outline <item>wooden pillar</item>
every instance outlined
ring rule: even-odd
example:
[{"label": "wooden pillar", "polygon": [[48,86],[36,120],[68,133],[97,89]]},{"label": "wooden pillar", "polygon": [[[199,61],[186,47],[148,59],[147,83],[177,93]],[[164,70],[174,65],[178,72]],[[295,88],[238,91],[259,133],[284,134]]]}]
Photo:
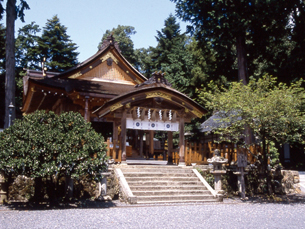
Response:
[{"label": "wooden pillar", "polygon": [[184,120],[183,113],[180,118],[179,125],[179,155],[180,159],[179,160],[179,164],[184,165],[185,163],[185,146],[184,129]]},{"label": "wooden pillar", "polygon": [[122,162],[126,162],[126,122],[127,112],[128,111],[124,110],[122,115],[121,122],[121,142],[120,140],[122,155]]},{"label": "wooden pillar", "polygon": [[91,97],[87,96],[85,98],[85,111],[84,118],[88,123],[90,120],[89,105],[89,98]]},{"label": "wooden pillar", "polygon": [[141,130],[139,131],[140,141],[139,152],[141,157],[143,157],[143,131]]},{"label": "wooden pillar", "polygon": [[173,151],[172,153],[173,147],[173,132],[169,131],[167,132],[168,134],[168,164],[173,164],[173,159],[172,155]]},{"label": "wooden pillar", "polygon": [[118,138],[118,129],[119,123],[114,121],[113,124],[113,141],[117,140],[116,141],[119,139]]},{"label": "wooden pillar", "polygon": [[153,157],[154,153],[154,142],[153,140],[154,136],[154,132],[155,131],[151,130],[149,132],[149,157]]},{"label": "wooden pillar", "polygon": [[113,159],[117,160],[115,159],[117,159],[118,151],[119,151],[117,147],[118,143],[118,130],[119,122],[114,121],[113,124],[113,141],[112,139],[113,145]]}]

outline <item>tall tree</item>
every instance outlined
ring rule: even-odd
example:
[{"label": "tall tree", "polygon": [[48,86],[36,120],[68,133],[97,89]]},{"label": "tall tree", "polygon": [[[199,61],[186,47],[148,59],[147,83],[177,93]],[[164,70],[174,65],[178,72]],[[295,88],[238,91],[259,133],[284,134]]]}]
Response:
[{"label": "tall tree", "polygon": [[5,67],[5,59],[6,55],[5,48],[6,37],[5,35],[6,31],[5,27],[1,24],[0,25],[0,74],[4,73]]},{"label": "tall tree", "polygon": [[180,25],[176,22],[176,18],[171,14],[165,21],[164,28],[157,32],[156,38],[158,43],[156,48],[153,49],[152,54],[152,62],[155,70],[160,70],[166,73],[165,77],[167,78],[174,88],[184,93],[191,95],[193,91],[190,87],[191,87],[191,71],[193,66],[191,54],[187,50],[186,45],[189,40],[187,36],[180,31]]},{"label": "tall tree", "polygon": [[78,52],[76,52],[77,47],[75,43],[74,44],[67,33],[67,27],[61,24],[59,19],[56,14],[52,19],[47,20],[45,27],[43,27],[42,35],[38,43],[41,55],[46,59],[46,66],[49,71],[61,72],[66,70],[76,65],[78,62],[77,60]]},{"label": "tall tree", "polygon": [[153,50],[154,48],[150,46],[150,47],[146,49],[146,48],[135,49],[135,58],[136,56],[135,68],[141,72],[142,74],[148,78],[150,78],[152,74],[154,71],[153,63],[152,62],[152,58]]},{"label": "tall tree", "polygon": [[34,23],[36,22],[31,22],[31,24],[28,24],[24,26],[18,30],[18,35],[16,39],[16,66],[22,70],[24,68],[34,69],[39,70],[41,69],[40,63],[42,58],[38,43],[40,38],[37,34],[42,30],[38,27],[40,26]]},{"label": "tall tree", "polygon": [[[236,48],[236,52],[238,73],[238,80],[242,80],[245,85],[248,80],[248,67],[247,58],[256,58],[254,57],[248,57],[248,52],[246,42],[247,40],[255,50],[266,56],[269,52],[263,48],[267,47],[271,37],[281,36],[286,31],[286,27],[289,22],[291,10],[298,0],[287,1],[283,0],[273,0],[267,1],[263,0],[251,1],[253,0],[237,1],[231,0],[225,1],[203,0],[205,1],[193,0],[170,0],[176,3],[177,15],[184,20],[192,23],[190,30],[196,34],[198,40],[206,42],[211,42],[218,55],[220,62],[233,65],[232,61],[225,63],[225,59],[220,56],[222,55],[227,56],[232,50]],[[219,63],[218,67],[222,67]],[[255,55],[258,56],[257,52]]]},{"label": "tall tree", "polygon": [[263,159],[263,166],[265,175],[268,179],[268,186],[270,187],[270,179],[268,169],[268,142],[282,143],[296,143],[305,144],[305,90],[301,85],[304,81],[299,81],[289,86],[283,83],[277,83],[276,79],[267,75],[257,80],[251,79],[248,85],[244,85],[240,82],[233,82],[228,89],[210,86],[215,90],[207,91],[202,91],[201,96],[205,103],[206,107],[218,112],[219,118],[217,128],[212,130],[221,137],[218,137],[220,141],[232,142],[245,145],[243,146],[249,149],[249,145],[245,140],[247,136],[244,135],[245,128],[249,127],[254,134],[258,142],[262,145],[263,151],[262,155]]},{"label": "tall tree", "polygon": [[[15,20],[19,17],[24,22],[24,10],[29,9],[29,6],[25,0],[20,0],[19,5],[16,5],[16,0],[7,0],[6,7],[6,63],[6,67],[5,90],[5,111],[4,128],[7,128],[9,124],[9,106],[11,102],[15,106],[15,42],[14,38]],[[0,1],[0,19],[2,19],[4,9]],[[11,115],[13,121],[15,117],[15,110]]]},{"label": "tall tree", "polygon": [[305,2],[303,1],[296,1],[295,7],[292,12],[291,16],[292,24],[292,30],[291,41],[295,44],[290,53],[289,60],[284,62],[285,69],[287,69],[286,74],[287,72],[291,75],[292,79],[296,79],[301,78],[305,79],[305,68],[304,70],[305,62],[305,29],[304,31],[305,25]]},{"label": "tall tree", "polygon": [[0,127],[3,127],[4,123],[5,107],[5,66],[5,55],[6,57],[5,50],[5,29],[3,25],[1,23],[0,25]]},{"label": "tall tree", "polygon": [[106,31],[103,35],[102,39],[98,46],[98,48],[100,48],[103,42],[109,35],[113,35],[114,39],[118,42],[120,50],[121,50],[122,54],[131,64],[135,66],[136,64],[136,59],[134,51],[134,45],[132,40],[131,39],[131,35],[134,35],[136,32],[134,27],[130,26],[128,26],[118,25],[118,27],[111,30],[106,30]]}]

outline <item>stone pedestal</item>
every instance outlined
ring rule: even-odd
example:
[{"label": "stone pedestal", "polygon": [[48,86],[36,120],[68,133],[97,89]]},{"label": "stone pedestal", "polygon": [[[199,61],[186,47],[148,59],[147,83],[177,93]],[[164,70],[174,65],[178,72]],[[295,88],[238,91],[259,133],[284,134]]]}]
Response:
[{"label": "stone pedestal", "polygon": [[241,168],[237,168],[237,171],[233,173],[236,175],[237,175],[238,181],[237,186],[238,184],[238,189],[239,193],[242,193],[243,189],[242,191],[242,188],[244,181],[242,178],[243,175],[246,175],[248,174],[247,172],[243,172],[243,174],[242,173]]},{"label": "stone pedestal", "polygon": [[215,170],[211,171],[211,174],[215,175],[214,176],[214,187],[215,191],[221,194],[222,194],[223,190],[222,192],[222,186],[221,175],[223,175],[227,172],[224,170]]},{"label": "stone pedestal", "polygon": [[223,192],[222,188],[221,175],[223,175],[227,172],[226,171],[222,169],[222,165],[228,162],[228,159],[226,159],[220,156],[220,152],[217,148],[214,152],[214,156],[206,161],[209,161],[207,162],[213,165],[213,169],[210,173],[214,175],[214,188],[217,193],[218,193],[218,197],[222,197]]},{"label": "stone pedestal", "polygon": [[6,202],[7,202],[7,185],[4,172],[0,172],[0,204],[2,204]]},{"label": "stone pedestal", "polygon": [[102,180],[99,184],[99,193],[102,197],[103,196],[107,195],[107,177],[111,175],[111,173],[109,172],[105,172],[101,174],[103,176]]}]

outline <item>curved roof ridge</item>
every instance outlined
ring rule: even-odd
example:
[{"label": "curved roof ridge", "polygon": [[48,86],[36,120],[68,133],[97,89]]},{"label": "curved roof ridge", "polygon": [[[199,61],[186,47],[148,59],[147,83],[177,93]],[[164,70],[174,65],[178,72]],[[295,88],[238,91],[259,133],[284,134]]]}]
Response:
[{"label": "curved roof ridge", "polygon": [[75,71],[80,68],[84,66],[95,59],[103,53],[112,46],[116,50],[118,54],[132,70],[144,80],[146,81],[147,79],[143,74],[138,71],[135,67],[131,65],[127,59],[122,55],[121,51],[118,46],[118,44],[111,35],[106,39],[105,39],[99,50],[93,55],[84,61],[69,69],[63,72],[56,76],[54,77],[56,78],[60,78],[73,71]]}]

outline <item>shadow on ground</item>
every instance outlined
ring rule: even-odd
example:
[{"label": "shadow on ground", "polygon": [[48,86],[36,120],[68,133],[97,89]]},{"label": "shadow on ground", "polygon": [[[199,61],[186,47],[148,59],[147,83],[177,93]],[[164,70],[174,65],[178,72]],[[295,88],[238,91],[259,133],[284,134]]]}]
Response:
[{"label": "shadow on ground", "polygon": [[0,210],[18,210],[22,211],[49,210],[72,209],[98,209],[118,207],[142,207],[165,206],[176,205],[174,206],[186,205],[223,204],[243,204],[241,203],[253,204],[305,204],[305,195],[303,192],[302,194],[280,195],[269,196],[265,195],[261,195],[252,197],[248,197],[243,200],[241,198],[237,197],[224,198],[223,202],[197,203],[180,203],[148,204],[135,204],[131,205],[118,200],[110,201],[87,200],[68,202],[70,203],[52,203],[42,202],[38,203],[28,202],[13,202],[4,205],[0,205]]},{"label": "shadow on ground", "polygon": [[18,210],[23,211],[23,210],[27,211],[32,210],[45,210],[66,209],[89,209],[104,208],[108,208],[117,207],[118,203],[111,201],[98,201],[88,200],[85,200],[81,201],[74,201],[67,203],[62,203],[36,202],[12,202],[2,205],[2,209],[11,210]]},{"label": "shadow on ground", "polygon": [[270,203],[277,204],[305,204],[305,195],[304,193],[303,194],[299,194],[279,195],[274,195],[270,196],[266,195],[259,195],[251,197],[246,197],[248,198],[242,199],[237,197],[229,198],[224,198],[224,203],[253,203],[266,204]]}]

